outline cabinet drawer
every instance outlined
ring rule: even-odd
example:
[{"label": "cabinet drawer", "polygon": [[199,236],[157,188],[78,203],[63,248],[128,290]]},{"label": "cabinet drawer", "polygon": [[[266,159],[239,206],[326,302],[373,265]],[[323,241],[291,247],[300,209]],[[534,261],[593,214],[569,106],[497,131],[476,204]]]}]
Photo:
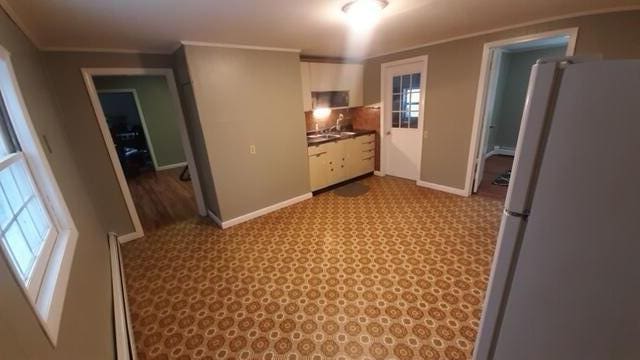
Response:
[{"label": "cabinet drawer", "polygon": [[375,147],[371,147],[373,148],[366,149],[362,149],[360,155],[363,159],[371,156],[375,156]]},{"label": "cabinet drawer", "polygon": [[357,175],[360,175],[368,173],[374,171],[375,163],[375,157],[376,156],[372,155],[371,156],[365,157],[361,159],[357,167]]},{"label": "cabinet drawer", "polygon": [[308,146],[308,155],[311,156],[320,154],[327,153],[329,144],[322,144],[318,145],[314,145]]},{"label": "cabinet drawer", "polygon": [[371,144],[375,145],[375,134],[367,134],[369,135],[365,135],[357,137],[357,140],[359,144],[366,145],[371,145]]}]

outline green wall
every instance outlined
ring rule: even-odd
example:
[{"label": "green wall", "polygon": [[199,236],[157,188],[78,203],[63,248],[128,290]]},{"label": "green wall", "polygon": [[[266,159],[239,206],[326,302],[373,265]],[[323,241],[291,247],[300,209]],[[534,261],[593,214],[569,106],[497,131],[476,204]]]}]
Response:
[{"label": "green wall", "polygon": [[182,163],[186,161],[177,122],[178,116],[164,76],[100,76],[93,79],[97,90],[122,89],[135,89],[137,93],[151,143],[152,150],[155,155],[158,167]]},{"label": "green wall", "polygon": [[491,150],[495,146],[507,149],[515,149],[516,144],[525,102],[531,69],[537,60],[544,57],[562,57],[566,52],[566,45],[558,46],[541,49],[525,51],[506,53],[504,55],[501,71],[506,75],[499,80],[498,88],[502,90],[498,95],[495,112],[496,118],[493,123],[495,132],[492,143],[488,150]]}]

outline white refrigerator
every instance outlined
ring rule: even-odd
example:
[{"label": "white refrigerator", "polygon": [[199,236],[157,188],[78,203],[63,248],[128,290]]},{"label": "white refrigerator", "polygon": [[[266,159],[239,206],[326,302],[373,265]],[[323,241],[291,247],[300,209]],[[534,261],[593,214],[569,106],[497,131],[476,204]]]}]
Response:
[{"label": "white refrigerator", "polygon": [[640,359],[640,60],[589,61],[568,58],[539,61],[532,69],[512,174],[501,225],[474,356],[475,360],[615,360]]}]

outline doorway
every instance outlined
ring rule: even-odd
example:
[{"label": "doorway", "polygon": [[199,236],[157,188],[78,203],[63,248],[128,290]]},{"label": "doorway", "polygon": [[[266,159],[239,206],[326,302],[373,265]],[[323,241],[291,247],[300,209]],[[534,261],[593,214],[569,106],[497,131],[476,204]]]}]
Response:
[{"label": "doorway", "polygon": [[468,194],[475,193],[502,201],[506,198],[519,131],[525,104],[531,68],[539,59],[569,56],[573,55],[577,29],[567,29],[489,43],[485,44],[476,108],[473,139],[465,189]]},{"label": "doorway", "polygon": [[133,233],[119,235],[119,241],[127,241],[143,236],[145,232],[151,232],[168,225],[200,215],[206,215],[199,182],[195,172],[195,165],[171,69],[83,69],[83,74],[100,127],[134,227]]},{"label": "doorway", "polygon": [[381,167],[382,173],[416,181],[420,180],[420,175],[424,121],[424,112],[427,69],[427,55],[408,59],[386,63],[382,65],[381,86],[383,106],[381,120]]}]

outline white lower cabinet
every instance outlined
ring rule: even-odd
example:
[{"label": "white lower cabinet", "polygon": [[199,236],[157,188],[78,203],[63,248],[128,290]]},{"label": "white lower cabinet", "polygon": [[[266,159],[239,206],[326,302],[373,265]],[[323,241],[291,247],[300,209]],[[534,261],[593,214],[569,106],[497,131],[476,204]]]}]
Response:
[{"label": "white lower cabinet", "polygon": [[318,145],[312,145],[308,147],[311,190],[314,191],[362,175],[369,173],[374,171],[375,159],[375,134],[364,135],[353,138],[343,139]]}]

